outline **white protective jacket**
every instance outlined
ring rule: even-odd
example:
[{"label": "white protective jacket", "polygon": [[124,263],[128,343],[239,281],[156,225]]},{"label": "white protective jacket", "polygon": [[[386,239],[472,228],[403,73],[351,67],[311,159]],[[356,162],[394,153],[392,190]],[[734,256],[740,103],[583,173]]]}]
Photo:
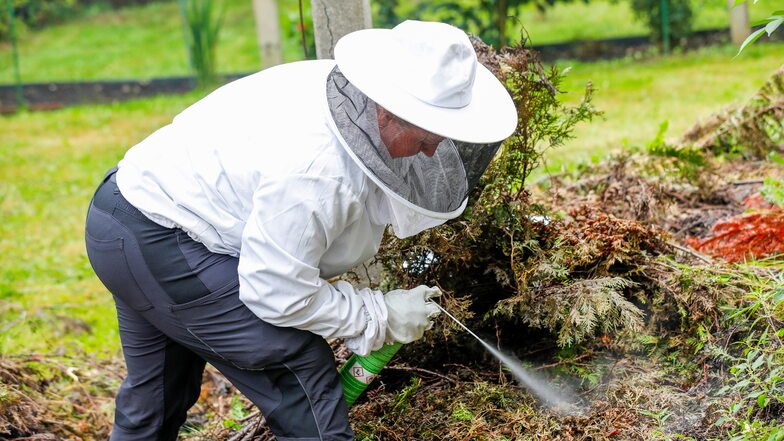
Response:
[{"label": "white protective jacket", "polygon": [[365,355],[384,343],[387,313],[381,292],[365,289],[358,290],[345,282],[329,283],[325,281],[369,259],[377,252],[386,223],[386,195],[353,161],[341,145],[327,105],[324,82],[335,61],[325,60],[293,63],[274,67],[225,85],[176,116],[173,121],[130,149],[120,162],[116,181],[123,195],[150,219],[166,227],[180,227],[212,251],[239,257],[240,299],[260,318],[273,325],[306,329],[326,338],[344,337],[352,350]]}]

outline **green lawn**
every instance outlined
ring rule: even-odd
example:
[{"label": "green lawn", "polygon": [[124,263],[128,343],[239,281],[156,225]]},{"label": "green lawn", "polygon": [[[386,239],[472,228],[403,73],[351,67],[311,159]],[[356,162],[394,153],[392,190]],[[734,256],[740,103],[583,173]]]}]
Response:
[{"label": "green lawn", "polygon": [[83,246],[83,223],[90,197],[103,172],[115,164],[129,147],[168,121],[175,114],[197,99],[197,95],[163,97],[121,104],[74,107],[51,112],[25,113],[0,118],[0,226],[0,353],[15,353],[83,350],[100,353],[116,353],[119,347],[112,300],[90,269]]},{"label": "green lawn", "polygon": [[[98,12],[38,31],[23,31],[20,37],[20,63],[23,82],[148,78],[185,75],[189,73],[177,1],[168,1],[111,11]],[[544,13],[537,11],[533,4],[522,9],[517,18],[526,28],[535,44],[540,44],[581,39],[588,39],[647,34],[644,26],[633,18],[628,2],[609,0],[596,0],[589,3],[577,2],[559,3]],[[225,16],[218,47],[218,69],[224,73],[248,72],[258,70],[260,65],[251,0],[224,0]],[[280,0],[279,5],[284,60],[292,61],[304,58],[297,30],[298,16],[297,0]],[[723,1],[704,1],[695,5],[696,28],[727,27],[728,15]],[[14,82],[10,45],[4,42],[0,47],[0,85]],[[774,10],[784,9],[784,0],[769,0],[756,4],[749,2],[752,19],[764,18]],[[308,15],[309,2],[302,2]],[[510,35],[519,35],[519,31],[512,29]]]},{"label": "green lawn", "polygon": [[[543,13],[537,10],[533,3],[525,7],[517,17],[529,33],[534,44],[542,44],[585,39],[595,39],[642,35],[647,35],[647,30],[643,23],[636,19],[628,2],[608,0],[586,2],[578,1],[557,3]],[[694,30],[721,28],[729,27],[729,16],[726,6],[726,1],[706,0],[692,1],[694,13]],[[770,0],[756,3],[747,1],[751,22],[767,17],[774,11],[784,9],[784,0]],[[512,29],[510,35],[519,35],[519,30]]]},{"label": "green lawn", "polygon": [[[27,31],[20,36],[20,67],[23,82],[111,79],[131,79],[189,75],[189,69],[178,5],[175,1],[152,3],[148,5],[95,13],[35,32]],[[226,73],[248,72],[260,69],[260,60],[251,0],[226,0],[221,2],[226,11],[219,37],[217,54],[219,71]],[[302,51],[295,28],[298,17],[295,1],[288,0],[281,2],[280,10],[283,39],[284,60],[291,61],[303,58]],[[14,82],[10,44],[4,42],[0,47],[0,84]]]},{"label": "green lawn", "polygon": [[562,88],[568,95],[567,101],[574,101],[579,97],[587,81],[592,81],[597,90],[594,102],[596,107],[605,112],[604,119],[578,126],[575,132],[575,139],[558,149],[550,151],[546,156],[548,167],[551,171],[583,161],[595,160],[627,145],[645,145],[656,135],[660,122],[669,121],[668,138],[678,137],[699,120],[707,117],[730,105],[744,103],[763,85],[772,72],[784,64],[784,44],[771,44],[749,46],[739,57],[732,59],[738,49],[732,46],[709,48],[685,54],[639,61],[628,59],[593,63],[561,62],[560,67],[572,67]]}]

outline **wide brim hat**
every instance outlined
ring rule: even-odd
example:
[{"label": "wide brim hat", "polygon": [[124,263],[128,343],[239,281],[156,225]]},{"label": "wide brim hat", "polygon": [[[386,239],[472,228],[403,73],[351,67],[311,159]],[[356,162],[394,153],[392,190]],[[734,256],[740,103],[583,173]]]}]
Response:
[{"label": "wide brim hat", "polygon": [[476,54],[465,32],[453,26],[442,23],[408,20],[390,29],[367,29],[353,32],[341,38],[334,49],[336,63],[343,75],[362,92],[375,102],[397,116],[432,133],[456,140],[471,143],[493,143],[502,141],[514,132],[518,119],[515,106],[505,87],[492,73],[477,61]]}]

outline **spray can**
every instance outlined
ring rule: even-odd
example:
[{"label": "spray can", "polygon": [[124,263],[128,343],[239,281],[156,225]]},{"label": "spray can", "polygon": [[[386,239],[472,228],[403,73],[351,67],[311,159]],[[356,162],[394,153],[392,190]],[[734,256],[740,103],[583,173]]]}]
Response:
[{"label": "spray can", "polygon": [[364,357],[353,354],[339,372],[347,405],[350,407],[358,397],[367,387],[401,347],[402,343],[384,344],[381,348]]}]

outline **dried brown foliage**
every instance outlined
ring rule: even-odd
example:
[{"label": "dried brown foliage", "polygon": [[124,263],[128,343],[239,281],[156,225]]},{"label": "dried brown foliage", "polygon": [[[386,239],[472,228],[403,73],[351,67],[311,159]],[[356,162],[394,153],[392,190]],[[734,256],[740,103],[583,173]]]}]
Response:
[{"label": "dried brown foliage", "polygon": [[635,220],[618,218],[595,206],[582,206],[571,210],[560,231],[561,242],[573,246],[574,250],[570,266],[574,268],[588,267],[592,275],[609,275],[611,265],[633,265],[644,260],[648,257],[665,253],[670,250],[666,245],[667,234],[654,225],[647,225]]},{"label": "dried brown foliage", "polygon": [[[89,441],[108,439],[113,420],[114,396],[124,374],[122,360],[97,358],[88,355],[74,356],[32,354],[13,356],[0,356],[0,439],[25,440]],[[201,394],[197,403],[190,411],[185,431],[180,438],[195,441],[219,440],[270,441],[274,439],[264,419],[250,402],[246,399],[214,368],[208,367],[205,371]],[[234,424],[225,424],[229,420]]]},{"label": "dried brown foliage", "polygon": [[763,159],[771,152],[784,152],[784,86],[784,67],[778,69],[754,97],[745,105],[711,117],[706,121],[697,124],[684,135],[681,143],[716,152],[739,152],[748,159]]},{"label": "dried brown foliage", "polygon": [[69,440],[88,440],[107,439],[110,429],[111,404],[113,400],[113,391],[120,379],[117,363],[109,360],[98,360],[85,357],[67,357],[51,355],[0,356],[0,437],[7,439]]},{"label": "dried brown foliage", "polygon": [[702,239],[696,238],[687,239],[687,244],[704,253],[717,257],[723,258],[729,262],[740,262],[748,259],[761,258],[772,255],[784,253],[784,209],[777,207],[746,213],[744,213],[716,223],[713,228],[711,236]]},{"label": "dried brown foliage", "polygon": [[[448,292],[442,303],[482,335],[493,334],[505,349],[537,355],[559,344],[581,355],[546,363],[548,367],[572,373],[600,372],[597,382],[578,393],[587,402],[580,413],[568,416],[540,408],[534,397],[510,380],[493,360],[472,349],[464,334],[428,333],[428,345],[406,345],[397,359],[409,365],[387,367],[365,396],[351,410],[351,420],[360,440],[472,440],[476,439],[623,440],[666,439],[656,432],[662,428],[652,413],[667,410],[668,430],[699,439],[721,439],[723,428],[714,425],[719,407],[704,396],[720,374],[709,372],[708,356],[697,349],[707,341],[727,346],[738,330],[721,330],[720,308],[739,300],[748,288],[726,277],[733,270],[719,261],[706,266],[701,257],[674,242],[687,233],[708,230],[714,219],[743,210],[742,200],[759,186],[733,180],[764,177],[769,171],[763,163],[712,164],[694,161],[689,150],[673,151],[662,145],[654,158],[629,153],[591,168],[572,182],[563,184],[545,201],[531,195],[523,185],[555,126],[551,122],[564,119],[556,100],[558,77],[536,66],[535,54],[519,50],[497,53],[478,45],[479,58],[508,84],[529,94],[525,101],[515,94],[522,125],[472,195],[466,214],[459,220],[402,241],[387,236],[380,256],[387,272],[386,288],[437,283]],[[629,349],[663,353],[672,365],[700,363],[705,372],[676,375],[652,361],[630,358]],[[223,430],[221,436],[256,440],[268,433],[258,429],[258,415],[242,423],[245,433]],[[525,339],[535,327],[548,331],[533,341]],[[443,329],[452,325],[443,319]],[[623,350],[623,358],[612,358]]]},{"label": "dried brown foliage", "polygon": [[735,215],[716,223],[712,230],[712,235],[704,238],[693,237],[687,238],[686,243],[697,250],[715,257],[720,257],[729,262],[738,262],[750,259],[761,258],[784,253],[784,208],[777,206],[769,201],[760,193],[755,193],[743,199],[743,205],[753,211]]},{"label": "dried brown foliage", "polygon": [[[594,349],[546,365],[574,372],[603,372],[596,384],[579,394],[591,402],[577,415],[563,415],[540,408],[532,395],[510,381],[492,360],[470,350],[470,344],[455,334],[427,335],[429,345],[407,344],[398,358],[409,365],[387,367],[366,396],[351,409],[351,419],[359,439],[394,440],[550,439],[555,440],[656,440],[657,420],[639,410],[668,410],[669,429],[697,439],[720,439],[722,430],[714,424],[717,406],[707,407],[705,397],[694,392],[708,388],[716,374],[672,376],[659,365],[629,358],[602,360],[614,351],[641,349],[664,352],[673,364],[699,362],[707,369],[706,356],[695,349],[720,332],[720,309],[743,297],[744,287],[719,276],[732,270],[722,264],[705,265],[700,256],[674,243],[686,232],[706,231],[715,219],[743,209],[741,201],[758,187],[732,181],[768,173],[760,164],[717,164],[694,162],[690,151],[672,151],[660,145],[654,158],[628,154],[596,166],[558,189],[557,197],[544,200],[533,197],[523,185],[554,128],[552,116],[564,111],[556,102],[558,77],[536,65],[535,54],[519,50],[498,53],[477,45],[478,58],[509,85],[530,93],[525,100],[515,96],[522,123],[471,197],[468,210],[461,219],[405,240],[386,237],[381,257],[387,272],[386,288],[437,283],[448,292],[442,303],[482,335],[494,332],[499,343],[509,350],[539,354],[542,348],[579,343]],[[548,331],[534,342],[524,338],[534,327]],[[456,357],[469,365],[450,364]]]},{"label": "dried brown foliage", "polygon": [[[382,258],[390,275],[389,286],[410,286],[421,283],[438,284],[448,292],[447,306],[475,327],[503,326],[508,334],[535,328],[548,330],[560,346],[590,341],[591,337],[623,330],[691,334],[703,328],[716,329],[720,309],[737,291],[718,282],[715,276],[683,275],[679,263],[703,265],[708,258],[677,244],[689,235],[705,234],[716,221],[743,211],[743,199],[759,190],[760,179],[770,173],[770,162],[728,162],[712,153],[690,147],[668,145],[660,134],[645,150],[630,151],[588,168],[554,186],[546,198],[532,197],[523,184],[550,132],[556,130],[552,116],[566,110],[556,105],[542,108],[540,99],[558,88],[558,76],[546,76],[533,55],[519,49],[496,54],[486,48],[477,49],[481,59],[508,84],[522,118],[518,130],[489,169],[463,219],[405,241],[386,240]],[[772,103],[780,73],[758,95]],[[686,337],[677,339],[676,346],[686,349]],[[663,263],[661,256],[675,258],[677,263]],[[521,89],[534,96],[519,100]],[[763,115],[772,115],[775,106],[767,108]],[[523,72],[509,79],[502,75]],[[777,136],[773,130],[764,136]]]},{"label": "dried brown foliage", "polygon": [[[744,200],[758,191],[764,177],[780,174],[780,166],[771,161],[758,161],[784,148],[784,126],[781,122],[784,115],[784,69],[779,69],[745,106],[712,116],[708,123],[697,124],[682,138],[680,146],[667,145],[660,134],[644,151],[633,150],[566,176],[559,176],[549,194],[555,207],[565,204],[594,204],[618,217],[658,225],[672,234],[677,240],[708,235],[716,222],[723,221],[744,211]],[[737,261],[745,252],[738,250],[754,240],[767,251],[778,250],[772,243],[774,237],[763,238],[731,226],[734,221],[719,226],[723,233],[721,238],[705,239],[705,250],[737,235],[748,235],[745,243],[741,240],[726,249]],[[773,226],[762,227],[762,223],[775,222],[771,217],[757,215],[747,219],[763,228],[768,235],[775,234]],[[739,153],[751,161],[727,160]],[[699,245],[699,239],[690,239],[690,243]]]},{"label": "dried brown foliage", "polygon": [[569,173],[554,177],[552,186],[542,198],[542,203],[557,211],[563,206],[578,205],[594,205],[606,212],[620,218],[640,221],[648,225],[655,225],[670,233],[675,240],[682,241],[691,236],[703,236],[708,234],[716,222],[742,212],[746,209],[745,200],[759,191],[764,177],[781,174],[781,166],[771,161],[728,161],[707,156],[705,166],[697,169],[700,174],[699,179],[693,179],[679,170],[682,164],[677,158],[654,156],[639,151],[616,155],[600,163]]}]

